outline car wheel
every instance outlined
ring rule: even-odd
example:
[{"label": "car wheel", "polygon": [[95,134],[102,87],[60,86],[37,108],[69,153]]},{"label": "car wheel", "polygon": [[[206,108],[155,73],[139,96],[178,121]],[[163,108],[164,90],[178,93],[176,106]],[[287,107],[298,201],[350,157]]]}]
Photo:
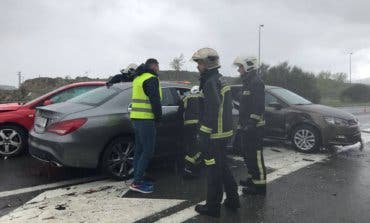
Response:
[{"label": "car wheel", "polygon": [[10,126],[1,126],[0,129],[0,155],[6,156],[10,157],[19,155],[25,148],[27,144],[27,133],[21,128],[16,126],[12,126],[8,125]]},{"label": "car wheel", "polygon": [[102,167],[104,172],[114,178],[118,180],[123,180],[131,178],[133,175],[133,163],[134,149],[133,151],[134,145],[133,140],[129,138],[119,137],[114,140],[109,144],[104,152],[102,160]]},{"label": "car wheel", "polygon": [[294,146],[296,150],[301,152],[308,153],[312,153],[317,151],[320,147],[321,142],[320,141],[320,136],[317,130],[314,128],[308,125],[302,125],[297,127],[293,130],[291,139]]}]

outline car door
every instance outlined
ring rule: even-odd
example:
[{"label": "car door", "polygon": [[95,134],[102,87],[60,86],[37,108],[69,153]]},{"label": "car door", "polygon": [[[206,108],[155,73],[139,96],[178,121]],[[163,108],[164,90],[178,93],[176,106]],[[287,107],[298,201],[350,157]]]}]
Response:
[{"label": "car door", "polygon": [[265,93],[265,111],[264,118],[265,116],[266,126],[265,131],[266,137],[273,138],[284,138],[286,135],[285,127],[286,113],[286,105],[280,100],[272,94],[267,91]]},{"label": "car door", "polygon": [[182,127],[181,117],[178,111],[179,109],[178,99],[176,95],[176,88],[164,87],[162,89],[162,120],[158,123],[157,128],[157,148],[161,151],[156,151],[162,155],[167,154],[171,154],[179,152],[178,149],[180,141],[182,135],[181,131],[182,131],[181,125]]}]

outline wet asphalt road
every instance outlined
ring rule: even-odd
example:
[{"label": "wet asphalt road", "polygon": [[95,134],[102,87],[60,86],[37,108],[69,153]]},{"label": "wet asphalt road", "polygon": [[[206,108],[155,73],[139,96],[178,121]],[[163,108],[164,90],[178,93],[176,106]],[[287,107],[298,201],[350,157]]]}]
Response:
[{"label": "wet asphalt road", "polygon": [[[266,198],[258,196],[241,197],[243,209],[236,214],[225,211],[218,222],[367,222],[370,217],[370,145],[365,145],[365,151],[351,150],[337,155],[328,162],[315,164],[291,174],[269,184],[268,194]],[[58,168],[40,162],[27,155],[19,157],[6,159],[0,158],[0,192],[70,180],[99,175],[99,171],[86,169]],[[157,184],[158,191],[152,195],[153,198],[182,199],[194,202],[204,200],[205,188],[205,182],[204,178],[195,181],[190,185],[179,177],[179,166],[174,162],[172,163],[163,163],[152,168],[151,174],[156,178],[161,179]],[[34,192],[14,195],[15,196],[0,197],[0,216],[8,213],[15,208],[21,205],[42,192],[43,190]],[[243,177],[243,162],[232,161],[231,165],[236,178],[239,179]],[[356,115],[361,123],[362,128],[370,128],[370,114]],[[188,220],[188,222],[214,222],[199,216]],[[128,193],[126,197],[140,197],[140,195]],[[189,192],[196,190],[196,194]]]}]

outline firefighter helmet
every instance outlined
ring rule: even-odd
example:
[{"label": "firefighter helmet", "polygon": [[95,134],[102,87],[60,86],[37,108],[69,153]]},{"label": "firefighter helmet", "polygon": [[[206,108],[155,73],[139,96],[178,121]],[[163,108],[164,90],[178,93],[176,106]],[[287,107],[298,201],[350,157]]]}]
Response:
[{"label": "firefighter helmet", "polygon": [[204,62],[207,68],[208,69],[220,68],[219,60],[219,56],[216,50],[215,50],[211,48],[203,48],[198,50],[193,54],[193,55],[191,59],[196,62],[200,61]]},{"label": "firefighter helmet", "polygon": [[238,56],[234,61],[233,64],[236,65],[241,65],[243,66],[245,71],[248,72],[252,71],[257,69],[257,61],[256,57],[252,56],[248,57],[242,57]]}]

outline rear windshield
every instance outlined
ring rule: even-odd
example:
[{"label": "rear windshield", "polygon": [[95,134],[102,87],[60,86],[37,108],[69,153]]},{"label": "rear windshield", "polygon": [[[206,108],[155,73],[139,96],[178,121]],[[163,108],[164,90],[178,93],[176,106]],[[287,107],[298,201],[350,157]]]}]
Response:
[{"label": "rear windshield", "polygon": [[281,98],[289,104],[292,105],[301,105],[312,104],[312,102],[286,89],[282,88],[274,88],[270,90],[270,91]]},{"label": "rear windshield", "polygon": [[108,88],[104,86],[105,87],[100,87],[78,96],[69,100],[67,101],[75,103],[96,106],[102,104],[109,100],[118,94],[122,90],[118,88],[112,87]]}]

